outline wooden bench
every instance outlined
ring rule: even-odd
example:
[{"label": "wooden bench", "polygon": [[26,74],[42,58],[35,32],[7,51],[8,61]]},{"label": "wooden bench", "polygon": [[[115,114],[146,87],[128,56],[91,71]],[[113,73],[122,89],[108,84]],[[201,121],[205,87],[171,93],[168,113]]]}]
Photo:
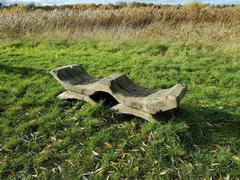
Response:
[{"label": "wooden bench", "polygon": [[126,75],[120,74],[116,74],[99,79],[91,76],[79,65],[70,65],[51,70],[51,73],[54,77],[66,90],[57,97],[63,99],[76,99],[83,100],[92,104],[95,104],[102,100],[113,109],[118,111],[122,113],[134,115],[150,121],[157,121],[157,114],[177,108],[178,104],[185,94],[186,88],[178,84],[168,89],[162,89],[158,90],[150,89],[134,84]]}]

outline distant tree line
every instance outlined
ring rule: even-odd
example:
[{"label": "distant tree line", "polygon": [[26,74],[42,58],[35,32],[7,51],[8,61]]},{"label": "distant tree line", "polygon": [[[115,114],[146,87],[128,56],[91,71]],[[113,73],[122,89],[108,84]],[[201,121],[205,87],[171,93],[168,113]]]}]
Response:
[{"label": "distant tree line", "polygon": [[[28,9],[43,9],[45,10],[62,9],[68,8],[73,9],[82,9],[95,8],[104,7],[108,9],[117,9],[125,7],[153,7],[157,8],[168,7],[174,6],[179,8],[185,5],[180,4],[176,5],[170,5],[166,4],[162,5],[163,4],[142,3],[134,1],[130,2],[120,1],[115,2],[117,3],[111,4],[96,4],[92,3],[88,4],[80,4],[70,5],[72,4],[66,5],[59,5],[61,6],[53,5],[44,5],[44,6],[39,3],[37,5],[34,1],[26,3],[20,3],[22,4],[16,3],[9,4],[4,0],[0,0],[0,8],[10,8],[16,6],[22,6]],[[224,5],[214,5],[198,3],[190,3],[191,5],[194,4],[201,6],[208,6],[220,8],[231,7],[235,6],[234,4]]]},{"label": "distant tree line", "polygon": [[[3,0],[0,0],[0,7],[9,7],[18,6],[19,4],[20,3],[12,3],[10,4]],[[25,3],[21,3],[20,5],[27,7],[32,8],[39,6],[41,6],[41,4],[37,4],[33,1],[31,2]]]},{"label": "distant tree line", "polygon": [[4,7],[5,6],[5,2],[2,0],[0,2],[0,7]]}]

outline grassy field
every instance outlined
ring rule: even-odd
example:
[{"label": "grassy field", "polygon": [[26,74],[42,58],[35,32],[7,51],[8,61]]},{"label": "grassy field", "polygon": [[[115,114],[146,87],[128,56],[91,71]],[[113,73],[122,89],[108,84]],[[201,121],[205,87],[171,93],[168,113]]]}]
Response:
[{"label": "grassy field", "polygon": [[[37,32],[27,33],[18,37],[14,33],[5,31],[0,42],[0,179],[80,179],[141,179],[210,179],[236,179],[240,177],[240,70],[239,25],[236,21],[230,23],[217,21],[212,23],[182,21],[174,25],[155,22],[143,28],[122,27],[118,28],[111,27],[107,30],[102,28],[70,33],[65,31]],[[81,64],[92,74],[98,77],[103,77],[118,72],[127,74],[133,81],[150,88],[166,88],[178,83],[186,85],[188,89],[188,93],[181,103],[178,111],[169,117],[164,117],[160,123],[152,123],[139,119],[119,114],[109,110],[102,105],[92,106],[80,101],[70,101],[60,100],[55,97],[64,90],[49,73],[51,69],[69,64]]]}]

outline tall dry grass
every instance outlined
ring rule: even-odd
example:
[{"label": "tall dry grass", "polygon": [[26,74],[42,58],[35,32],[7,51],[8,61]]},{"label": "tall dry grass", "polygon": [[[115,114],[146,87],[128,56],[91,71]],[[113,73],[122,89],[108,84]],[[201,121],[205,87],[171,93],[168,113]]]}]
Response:
[{"label": "tall dry grass", "polygon": [[0,30],[1,34],[15,34],[38,33],[46,31],[66,30],[77,31],[86,29],[91,30],[94,28],[104,28],[109,29],[114,27],[145,28],[152,24],[161,23],[170,23],[174,24],[190,22],[193,23],[209,23],[240,24],[240,6],[232,7],[220,8],[204,6],[202,8],[188,7],[177,7],[177,6],[161,8],[157,8],[153,7],[128,7],[117,9],[106,10],[98,8],[94,9],[81,10],[73,8],[58,9],[50,10],[25,10],[20,9],[16,11],[6,10],[0,11]]},{"label": "tall dry grass", "polygon": [[151,5],[143,6],[136,4],[134,5],[117,7],[112,5],[92,5],[70,6],[43,8],[27,8],[22,6],[4,9],[0,9],[0,38],[13,37],[31,34],[49,34],[54,35],[54,33],[68,35],[77,37],[80,36],[90,36],[107,38],[108,37],[114,37],[119,38],[124,36],[128,38],[133,37],[139,37],[157,39],[165,39],[171,41],[183,41],[197,46],[201,46],[201,41],[204,41],[205,45],[213,43],[236,50],[240,48],[239,42],[240,38],[240,6],[226,7],[216,7],[198,4],[191,4],[184,6],[159,6]]}]

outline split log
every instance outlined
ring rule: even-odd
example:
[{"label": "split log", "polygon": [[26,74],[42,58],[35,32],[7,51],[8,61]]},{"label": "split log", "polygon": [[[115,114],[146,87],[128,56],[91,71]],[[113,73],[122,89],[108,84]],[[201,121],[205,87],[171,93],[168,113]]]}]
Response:
[{"label": "split log", "polygon": [[96,104],[100,98],[104,98],[105,102],[108,102],[113,109],[118,111],[122,113],[129,114],[140,117],[144,119],[154,121],[156,120],[155,115],[159,113],[171,110],[177,108],[178,104],[185,94],[186,88],[179,84],[176,85],[168,89],[162,89],[158,90],[150,89],[134,84],[126,75],[120,74],[116,74],[99,79],[91,76],[79,65],[70,65],[51,70],[51,74],[55,77],[54,78],[67,90],[58,96],[61,99],[76,99],[83,100],[92,104]]}]

